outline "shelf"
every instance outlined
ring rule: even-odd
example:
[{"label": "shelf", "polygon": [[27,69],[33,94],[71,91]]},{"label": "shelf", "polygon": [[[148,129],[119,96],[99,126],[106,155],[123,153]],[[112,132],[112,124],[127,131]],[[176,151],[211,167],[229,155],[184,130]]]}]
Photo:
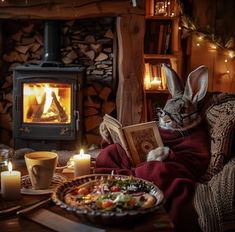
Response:
[{"label": "shelf", "polygon": [[177,56],[172,54],[144,54],[144,59],[177,59]]},{"label": "shelf", "polygon": [[158,89],[160,90],[144,90],[144,93],[147,94],[156,94],[154,93],[158,94],[162,93],[167,94],[169,94],[169,91],[167,90],[168,89],[164,90]]},{"label": "shelf", "polygon": [[167,20],[170,21],[168,20],[173,20],[177,18],[177,16],[152,16],[148,15],[144,17],[146,18],[144,19],[149,20],[147,19],[152,20]]},{"label": "shelf", "polygon": [[[144,45],[144,61],[145,71],[143,80],[144,86],[143,92],[144,94],[144,117],[145,121],[153,119],[154,111],[155,107],[164,107],[165,104],[170,94],[167,88],[166,78],[166,74],[162,64],[163,63],[169,64],[180,76],[181,66],[181,53],[179,27],[179,10],[177,2],[174,0],[168,0],[167,3],[170,3],[170,7],[162,4],[160,0],[158,6],[156,5],[157,1],[153,0],[146,0],[145,32]],[[165,16],[163,14],[159,15],[154,15],[154,9],[157,12],[166,13]],[[157,89],[158,87],[162,87],[162,89]],[[159,9],[155,8],[159,6]]]}]

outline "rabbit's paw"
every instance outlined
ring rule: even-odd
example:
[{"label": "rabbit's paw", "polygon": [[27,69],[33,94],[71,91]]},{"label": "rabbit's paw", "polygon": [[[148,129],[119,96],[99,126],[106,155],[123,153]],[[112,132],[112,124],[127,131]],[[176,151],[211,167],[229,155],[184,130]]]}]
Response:
[{"label": "rabbit's paw", "polygon": [[111,144],[112,142],[109,131],[108,130],[104,122],[102,122],[99,127],[99,131],[101,136],[107,143]]},{"label": "rabbit's paw", "polygon": [[166,159],[168,157],[170,149],[168,148],[170,147],[159,147],[157,148],[152,150],[148,153],[147,157],[147,161],[157,160],[158,161],[162,161]]}]

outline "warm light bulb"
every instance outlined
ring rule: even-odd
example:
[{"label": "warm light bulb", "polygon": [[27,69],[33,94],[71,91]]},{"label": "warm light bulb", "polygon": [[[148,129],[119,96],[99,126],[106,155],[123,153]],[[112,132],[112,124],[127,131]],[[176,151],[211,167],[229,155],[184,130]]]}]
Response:
[{"label": "warm light bulb", "polygon": [[229,52],[229,57],[232,58],[233,58],[233,52]]},{"label": "warm light bulb", "polygon": [[227,69],[227,73],[230,73],[229,69],[228,71]]},{"label": "warm light bulb", "polygon": [[228,62],[226,58],[225,61],[226,64]]},{"label": "warm light bulb", "polygon": [[198,48],[200,45],[200,43],[197,43]]},{"label": "warm light bulb", "polygon": [[182,29],[179,25],[178,29],[181,30]]},{"label": "warm light bulb", "polygon": [[204,38],[201,36],[200,35],[199,40],[202,40]]}]

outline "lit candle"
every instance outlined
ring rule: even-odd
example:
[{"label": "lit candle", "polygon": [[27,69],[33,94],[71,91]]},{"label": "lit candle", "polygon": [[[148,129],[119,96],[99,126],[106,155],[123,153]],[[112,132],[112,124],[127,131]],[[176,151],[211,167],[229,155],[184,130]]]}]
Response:
[{"label": "lit candle", "polygon": [[155,89],[161,89],[161,79],[156,77],[154,77],[154,78],[151,82],[151,87]]},{"label": "lit candle", "polygon": [[76,177],[84,175],[90,174],[90,168],[91,160],[91,156],[88,154],[84,154],[84,152],[82,148],[80,151],[80,154],[76,155],[73,156],[74,166],[74,176]]},{"label": "lit candle", "polygon": [[13,171],[11,162],[9,162],[8,165],[8,171],[1,172],[1,193],[3,198],[9,200],[15,200],[20,198],[21,180],[21,173],[18,171]]}]

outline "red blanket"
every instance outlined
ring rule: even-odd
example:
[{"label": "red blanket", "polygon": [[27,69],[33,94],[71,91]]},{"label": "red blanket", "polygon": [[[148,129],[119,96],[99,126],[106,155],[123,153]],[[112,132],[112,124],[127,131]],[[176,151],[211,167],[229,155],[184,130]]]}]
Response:
[{"label": "red blanket", "polygon": [[167,131],[160,129],[160,133],[162,137],[165,146],[171,147],[170,153],[168,157],[165,161],[155,161],[145,162],[136,167],[132,166],[123,149],[119,144],[111,144],[101,150],[96,162],[96,173],[110,173],[113,169],[116,174],[121,174],[132,175],[153,182],[163,191],[166,201],[165,208],[171,217],[175,227],[175,231],[179,232],[190,231],[190,232],[199,231],[197,220],[197,216],[191,204],[195,186],[198,179],[206,170],[210,160],[209,145],[209,138],[207,133],[201,127],[193,128],[187,135],[183,135],[178,132]]}]

